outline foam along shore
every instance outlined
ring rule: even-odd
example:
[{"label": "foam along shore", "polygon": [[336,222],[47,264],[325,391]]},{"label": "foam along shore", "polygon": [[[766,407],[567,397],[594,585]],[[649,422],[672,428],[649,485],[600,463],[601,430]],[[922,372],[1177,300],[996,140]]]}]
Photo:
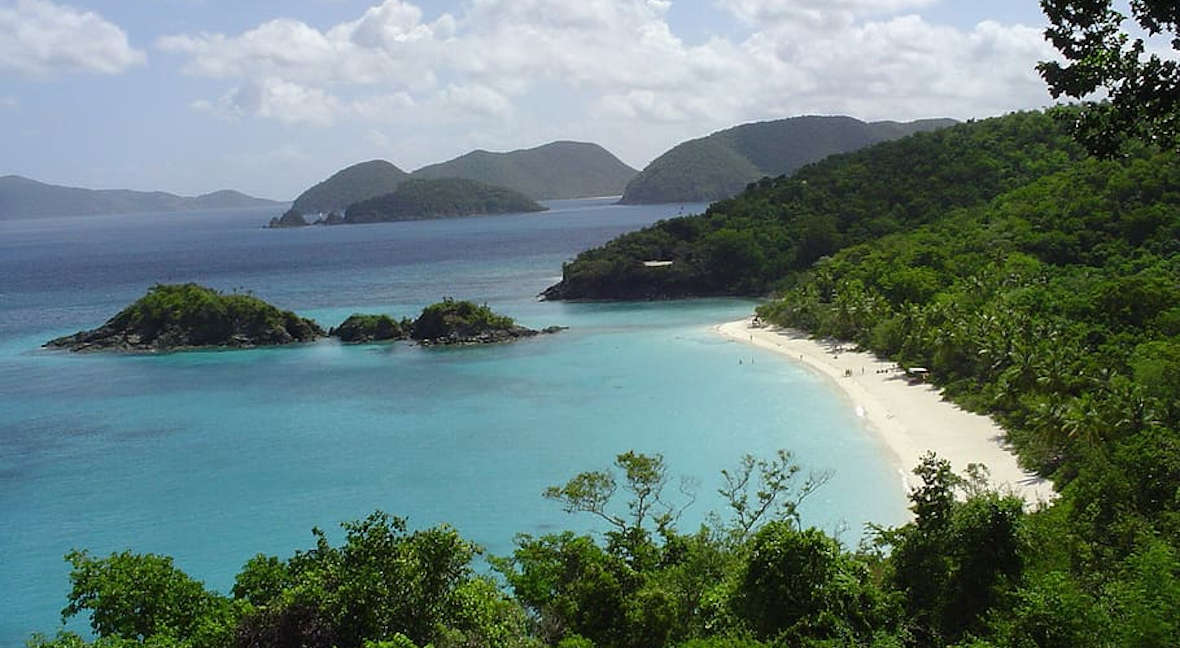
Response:
[{"label": "foam along shore", "polygon": [[1002,490],[1009,490],[1031,504],[1054,499],[1051,482],[1019,468],[1016,457],[1006,446],[1004,431],[989,417],[969,412],[942,398],[938,387],[923,383],[913,384],[894,362],[881,359],[870,353],[853,351],[847,343],[811,339],[801,331],[768,326],[755,326],[753,317],[716,326],[715,330],[723,336],[782,354],[827,377],[849,397],[857,412],[878,435],[891,452],[893,461],[908,489],[913,483],[912,470],[925,452],[931,451],[950,461],[956,473],[962,474],[969,463],[983,463],[990,472],[991,482]]}]

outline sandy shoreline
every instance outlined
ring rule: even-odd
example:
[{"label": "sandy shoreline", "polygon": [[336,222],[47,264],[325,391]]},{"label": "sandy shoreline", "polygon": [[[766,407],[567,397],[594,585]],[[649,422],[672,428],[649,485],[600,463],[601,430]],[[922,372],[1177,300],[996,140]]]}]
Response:
[{"label": "sandy shoreline", "polygon": [[880,359],[870,353],[842,350],[834,343],[811,339],[799,331],[774,327],[752,328],[752,317],[714,327],[716,332],[728,338],[780,353],[822,374],[843,390],[852,401],[858,413],[891,451],[890,459],[908,485],[914,479],[911,472],[926,451],[931,450],[950,461],[955,471],[961,474],[969,463],[982,463],[989,469],[992,483],[1003,489],[1009,489],[1030,503],[1049,500],[1054,497],[1051,483],[1020,469],[1014,455],[1003,446],[1003,430],[988,417],[968,412],[941,398],[938,389],[930,384],[910,385],[901,373],[889,370],[896,366],[893,362]]}]

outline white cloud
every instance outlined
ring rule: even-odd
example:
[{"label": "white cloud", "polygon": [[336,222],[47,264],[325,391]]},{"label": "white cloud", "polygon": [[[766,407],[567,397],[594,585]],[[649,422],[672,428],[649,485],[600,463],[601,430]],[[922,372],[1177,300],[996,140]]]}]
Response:
[{"label": "white cloud", "polygon": [[433,68],[444,51],[443,45],[454,29],[454,20],[446,14],[429,24],[421,23],[421,11],[415,6],[395,0],[388,0],[383,4],[369,9],[358,19],[321,31],[302,22],[290,19],[275,19],[234,37],[221,34],[175,35],[158,38],[155,45],[164,51],[189,55],[189,61],[184,70],[190,74],[214,78],[279,78],[307,84],[364,84],[393,83],[411,87],[431,87],[434,83]]},{"label": "white cloud", "polygon": [[[293,123],[329,125],[345,119],[383,125],[381,133],[467,124],[467,130],[506,140],[531,140],[539,117],[570,126],[569,136],[604,133],[615,140],[602,143],[635,161],[650,158],[674,141],[745,121],[803,114],[847,114],[868,119],[905,119],[933,116],[974,117],[1045,104],[1050,100],[1034,69],[1035,62],[1054,56],[1038,29],[989,21],[967,28],[935,24],[915,13],[935,0],[716,0],[749,26],[744,36],[687,43],[674,33],[667,19],[669,2],[649,0],[471,0],[460,14],[427,18],[417,6],[402,0],[386,0],[355,19],[321,30],[291,19],[274,20],[237,35],[208,34],[168,36],[157,41],[160,49],[185,55],[188,73],[229,80],[240,86],[219,101],[200,104],[225,114],[252,115]],[[545,114],[548,105],[562,105],[560,113]]]},{"label": "white cloud", "polygon": [[860,17],[890,15],[905,10],[915,9],[935,4],[936,0],[723,0],[717,0],[716,4],[748,24],[763,26],[787,22],[807,24],[813,27],[845,27]]},{"label": "white cloud", "polygon": [[57,73],[81,72],[116,74],[147,61],[144,53],[131,47],[124,31],[98,14],[43,0],[18,0],[14,3],[0,9],[0,71],[7,70],[31,77],[47,77]]},{"label": "white cloud", "polygon": [[13,109],[19,106],[19,101],[15,97],[9,96],[0,97],[0,108],[9,109]]},{"label": "white cloud", "polygon": [[333,124],[342,104],[338,99],[319,88],[311,88],[278,78],[268,78],[257,81],[250,81],[224,95],[216,101],[201,100],[194,103],[194,108],[231,119],[249,116],[272,118],[287,124],[306,124],[324,126]]}]

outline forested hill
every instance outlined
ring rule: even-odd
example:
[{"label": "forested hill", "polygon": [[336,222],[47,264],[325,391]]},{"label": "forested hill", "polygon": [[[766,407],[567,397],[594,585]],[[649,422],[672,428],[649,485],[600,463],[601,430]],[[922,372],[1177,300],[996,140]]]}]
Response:
[{"label": "forested hill", "polygon": [[19,176],[0,176],[0,220],[53,216],[69,216],[180,211],[210,209],[261,207],[279,205],[276,201],[255,198],[236,191],[224,190],[193,197],[186,197],[164,192],[149,192],[126,190],[96,190],[47,184]]},{"label": "forested hill", "polygon": [[536,200],[607,196],[620,195],[627,183],[638,173],[598,144],[566,141],[559,141],[528,149],[500,153],[477,150],[443,163],[423,167],[412,174],[416,178],[432,179],[450,177],[464,178],[514,189]]},{"label": "forested hill", "polygon": [[[1032,112],[967,123],[882,144],[853,153],[835,156],[802,168],[792,176],[758,181],[737,197],[712,204],[704,214],[664,221],[583,253],[563,268],[563,280],[545,292],[550,299],[642,299],[713,295],[760,295],[769,292],[780,280],[838,249],[943,218],[954,208],[979,205],[1073,164],[1084,155],[1051,116]],[[671,265],[646,267],[644,260],[673,261]]]},{"label": "forested hill", "polygon": [[779,120],[745,124],[679,144],[654,160],[627,185],[621,202],[628,204],[679,202],[709,202],[733,196],[743,190],[746,185],[763,177],[775,177],[792,172],[804,165],[834,154],[854,151],[879,142],[896,139],[915,133],[943,128],[955,124],[953,119],[932,119],[903,123],[887,121],[868,123],[846,116],[803,116]]},{"label": "forested hill", "polygon": [[473,215],[542,211],[546,208],[516,191],[471,180],[454,178],[432,180],[406,180],[394,192],[355,203],[347,208],[342,224],[348,224],[455,217]]},{"label": "forested hill", "polygon": [[349,166],[303,192],[293,203],[291,208],[303,214],[328,213],[334,210],[341,210],[356,202],[393,192],[409,175],[396,166],[384,160],[373,160]]}]

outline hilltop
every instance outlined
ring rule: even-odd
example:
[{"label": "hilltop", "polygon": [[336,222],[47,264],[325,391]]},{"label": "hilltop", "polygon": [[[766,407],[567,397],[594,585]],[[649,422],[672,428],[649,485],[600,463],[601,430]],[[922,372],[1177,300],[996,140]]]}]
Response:
[{"label": "hilltop", "polygon": [[293,203],[292,209],[302,214],[327,213],[345,208],[354,203],[393,192],[409,175],[394,165],[384,160],[372,160],[352,165],[339,171],[300,194]]},{"label": "hilltop", "polygon": [[709,202],[733,196],[757,179],[789,174],[806,164],[820,160],[832,154],[851,152],[877,143],[950,126],[956,122],[948,119],[931,119],[904,123],[885,121],[868,123],[846,116],[802,116],[785,119],[744,124],[679,144],[654,160],[628,183],[621,202],[628,204],[679,202]]},{"label": "hilltop", "polygon": [[409,180],[402,183],[396,191],[352,204],[346,210],[342,224],[350,224],[466,216],[471,215],[544,211],[546,208],[516,191],[471,180],[455,178],[432,180]]},{"label": "hilltop", "polygon": [[591,143],[558,141],[533,148],[500,153],[477,150],[445,162],[424,167],[414,172],[412,177],[430,179],[450,177],[464,178],[511,188],[537,200],[621,195],[627,182],[638,173],[601,146]]},{"label": "hilltop", "polygon": [[[934,221],[953,208],[978,205],[1066,167],[1083,154],[1051,117],[1041,113],[1020,113],[915,135],[848,154],[833,156],[799,170],[792,177],[759,181],[737,197],[713,203],[703,215],[669,220],[622,236],[601,247],[584,252],[563,268],[563,281],[544,292],[547,298],[567,299],[660,298],[711,295],[763,295],[792,273],[806,269],[816,260],[851,245]],[[673,262],[660,267],[644,266],[649,259]]]},{"label": "hilltop", "polygon": [[254,197],[232,190],[223,190],[194,197],[186,197],[164,192],[148,192],[128,190],[97,190],[48,184],[16,175],[0,176],[0,220],[39,217],[182,211],[275,206],[282,203]]}]

